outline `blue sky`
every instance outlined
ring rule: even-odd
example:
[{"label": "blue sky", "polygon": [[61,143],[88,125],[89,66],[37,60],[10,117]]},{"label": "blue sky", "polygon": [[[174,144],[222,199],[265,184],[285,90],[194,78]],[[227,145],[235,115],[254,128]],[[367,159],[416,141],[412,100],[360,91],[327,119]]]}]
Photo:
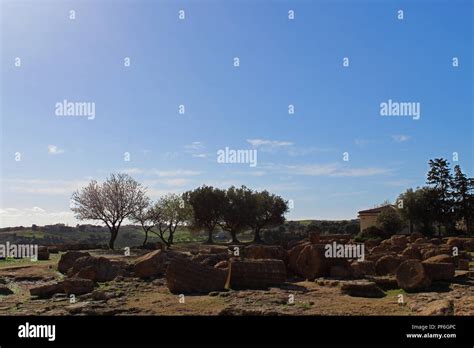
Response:
[{"label": "blue sky", "polygon": [[[473,176],[473,16],[472,1],[144,1],[1,1],[1,5],[1,226],[75,222],[68,208],[71,193],[92,178],[102,180],[112,172],[125,171],[146,185],[152,199],[168,192],[180,192],[205,184],[224,187],[243,184],[256,189],[267,189],[295,202],[288,219],[348,219],[357,217],[357,211],[394,198],[408,187],[423,186],[429,158],[444,157]],[[380,116],[380,104],[389,100],[420,103],[421,119]],[[96,118],[55,116],[55,104],[64,100],[95,103]],[[218,149],[257,149],[258,165],[216,163]],[[288,10],[295,10],[295,20],[288,20]],[[404,20],[397,19],[397,10],[404,10]],[[288,115],[289,104],[295,105],[295,114]],[[459,59],[459,67],[452,67],[453,56]],[[178,19],[179,10],[185,10],[185,20]],[[349,67],[343,67],[343,57],[349,57]],[[125,68],[124,57],[130,57],[131,65]],[[15,67],[15,57],[21,58],[21,67]],[[459,162],[453,162],[453,151],[459,154]],[[233,66],[235,56],[240,59],[240,67]],[[179,105],[185,105],[185,114],[179,114]],[[349,152],[349,161],[343,161],[343,152]],[[124,152],[130,153],[130,161],[124,161]],[[71,20],[69,11],[74,9],[76,18]],[[15,161],[16,152],[21,153],[21,161]]]}]

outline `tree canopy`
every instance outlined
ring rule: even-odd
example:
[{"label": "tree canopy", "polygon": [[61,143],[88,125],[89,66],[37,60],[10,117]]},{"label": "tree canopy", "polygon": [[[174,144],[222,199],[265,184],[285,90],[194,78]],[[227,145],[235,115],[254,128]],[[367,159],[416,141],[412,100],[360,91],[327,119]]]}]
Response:
[{"label": "tree canopy", "polygon": [[85,187],[75,192],[72,197],[73,206],[71,209],[75,214],[76,218],[83,220],[100,220],[104,222],[109,229],[111,234],[109,246],[112,250],[121,225],[124,220],[131,217],[141,209],[143,209],[149,205],[149,200],[144,189],[140,184],[127,174],[113,174],[101,184],[94,179]]}]

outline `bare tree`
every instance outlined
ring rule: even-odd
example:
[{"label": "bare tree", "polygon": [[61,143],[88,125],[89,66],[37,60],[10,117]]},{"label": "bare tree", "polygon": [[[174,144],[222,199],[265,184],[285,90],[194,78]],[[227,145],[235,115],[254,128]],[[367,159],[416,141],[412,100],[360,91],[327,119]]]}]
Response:
[{"label": "bare tree", "polygon": [[148,239],[149,232],[157,233],[152,230],[155,225],[154,218],[154,211],[152,205],[138,207],[137,211],[132,214],[131,220],[135,222],[140,224],[145,234],[145,238],[143,242],[143,247],[145,247]]},{"label": "bare tree", "polygon": [[72,200],[75,205],[71,210],[75,213],[76,218],[83,220],[100,220],[104,222],[109,229],[111,235],[109,243],[109,248],[114,249],[114,244],[118,234],[119,229],[124,219],[131,218],[133,214],[149,205],[149,200],[145,193],[145,189],[135,180],[127,174],[112,174],[104,183],[100,184],[94,179],[85,187],[75,192],[72,197]]}]

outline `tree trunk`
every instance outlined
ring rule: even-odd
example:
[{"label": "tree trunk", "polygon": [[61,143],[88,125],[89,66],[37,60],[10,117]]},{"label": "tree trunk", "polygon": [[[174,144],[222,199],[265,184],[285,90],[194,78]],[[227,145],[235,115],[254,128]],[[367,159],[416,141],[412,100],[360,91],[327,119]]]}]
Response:
[{"label": "tree trunk", "polygon": [[[453,231],[452,226],[453,228],[453,224],[450,222],[446,222],[444,225],[445,232],[448,233],[449,233]],[[441,235],[440,236],[441,238]]]},{"label": "tree trunk", "polygon": [[143,247],[145,247],[147,242],[148,236],[148,230],[145,230],[145,238],[143,242]]},{"label": "tree trunk", "polygon": [[213,230],[208,230],[208,240],[204,243],[207,244],[214,244],[213,240],[212,231]]},{"label": "tree trunk", "polygon": [[164,233],[165,233],[161,228],[160,226],[159,228],[159,233],[156,234],[160,239],[166,246],[166,249],[168,249],[170,248],[170,244],[169,239],[170,239],[169,237],[167,241],[165,238]]},{"label": "tree trunk", "polygon": [[254,232],[254,238],[253,243],[263,243],[263,241],[260,236],[260,229],[258,228],[256,228]]},{"label": "tree trunk", "polygon": [[238,244],[241,242],[237,239],[236,235],[236,231],[235,230],[231,230],[233,231],[230,231],[232,240],[231,241],[232,244]]},{"label": "tree trunk", "polygon": [[110,228],[111,236],[109,243],[109,248],[112,250],[114,250],[114,244],[118,234],[118,229],[114,227]]}]

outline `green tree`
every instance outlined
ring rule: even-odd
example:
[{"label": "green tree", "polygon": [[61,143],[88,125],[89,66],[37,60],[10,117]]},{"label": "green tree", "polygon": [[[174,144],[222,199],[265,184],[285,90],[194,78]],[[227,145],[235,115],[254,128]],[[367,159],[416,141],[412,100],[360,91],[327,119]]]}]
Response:
[{"label": "green tree", "polygon": [[397,202],[402,203],[398,210],[403,220],[409,225],[410,232],[413,232],[415,226],[424,234],[429,235],[433,235],[433,226],[436,221],[437,217],[435,209],[436,203],[438,198],[438,194],[435,189],[428,187],[422,187],[415,190],[409,189],[398,197]]},{"label": "green tree", "polygon": [[252,209],[249,216],[249,226],[253,228],[254,232],[254,243],[262,243],[260,232],[263,228],[275,227],[284,223],[285,219],[284,214],[289,210],[288,203],[279,196],[271,194],[267,190],[259,192],[254,192],[250,198],[251,202],[250,204]]},{"label": "green tree", "polygon": [[175,233],[178,226],[184,226],[193,219],[193,211],[190,204],[186,204],[184,195],[182,196],[175,194],[169,194],[157,200],[158,201],[152,209],[150,213],[157,231],[150,230],[159,237],[169,249],[173,243]]},{"label": "green tree", "polygon": [[381,212],[377,217],[376,221],[378,226],[385,234],[386,238],[387,238],[401,231],[403,227],[403,222],[398,212],[394,209],[386,209]]},{"label": "green tree", "polygon": [[300,230],[301,224],[299,222],[295,221],[288,221],[288,229],[289,233],[294,234],[299,233],[299,228]]},{"label": "green tree", "polygon": [[453,209],[453,203],[451,191],[452,182],[453,178],[450,171],[449,164],[446,159],[438,158],[429,161],[430,169],[427,176],[427,183],[433,187],[437,195],[437,198],[435,202],[434,208],[436,212],[438,225],[438,232],[441,236],[441,225],[444,225],[446,230],[448,230],[454,226]]},{"label": "green tree", "polygon": [[457,219],[465,221],[466,229],[469,234],[472,230],[472,222],[474,218],[474,179],[467,177],[462,171],[459,165],[454,166],[454,177],[452,181],[453,194],[455,215]]},{"label": "green tree", "polygon": [[320,233],[322,232],[320,225],[317,221],[313,221],[309,223],[311,224],[307,224],[306,231],[309,236],[309,233],[313,232]]},{"label": "green tree", "polygon": [[355,223],[348,223],[344,228],[344,233],[346,234],[355,235],[359,232],[360,226],[359,224]]},{"label": "green tree", "polygon": [[225,191],[211,186],[205,186],[205,185],[194,190],[189,191],[185,194],[186,200],[191,206],[194,212],[191,224],[193,229],[199,229],[204,228],[208,233],[208,237],[207,244],[213,244],[213,233],[221,218],[222,220],[223,212],[226,202],[226,196]]},{"label": "green tree", "polygon": [[245,186],[238,188],[232,186],[226,190],[226,198],[222,213],[222,217],[218,225],[224,230],[230,233],[232,239],[231,243],[240,243],[236,236],[250,226],[250,218],[253,213],[254,204],[252,196],[253,192]]}]

